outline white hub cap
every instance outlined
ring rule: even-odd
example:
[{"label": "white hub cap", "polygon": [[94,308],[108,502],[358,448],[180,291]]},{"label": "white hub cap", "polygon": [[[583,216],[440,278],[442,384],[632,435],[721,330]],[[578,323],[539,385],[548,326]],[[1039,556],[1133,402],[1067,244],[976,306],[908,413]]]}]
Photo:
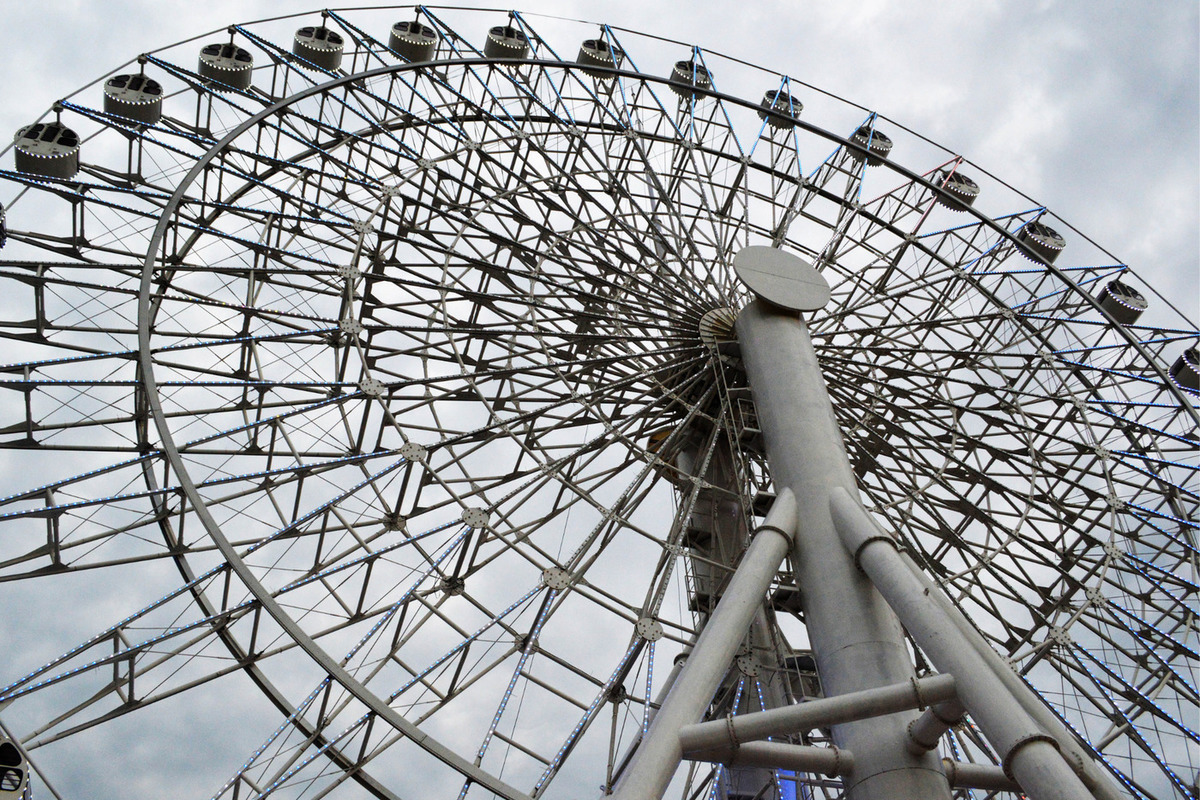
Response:
[{"label": "white hub cap", "polygon": [[815,311],[825,306],[830,298],[830,287],[824,277],[810,264],[797,256],[773,247],[751,246],[740,250],[733,259],[733,267],[740,280],[759,297],[775,305],[791,311]]}]

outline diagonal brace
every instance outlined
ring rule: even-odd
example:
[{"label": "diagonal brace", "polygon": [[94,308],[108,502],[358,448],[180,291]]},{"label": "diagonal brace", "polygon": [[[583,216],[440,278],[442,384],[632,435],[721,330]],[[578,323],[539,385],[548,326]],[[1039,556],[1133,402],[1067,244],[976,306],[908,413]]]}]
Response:
[{"label": "diagonal brace", "polygon": [[718,720],[685,726],[678,734],[685,753],[737,746],[741,744],[774,736],[787,736],[812,729],[861,720],[941,703],[955,697],[954,677],[947,675],[937,675],[908,682],[810,701],[799,704],[737,716],[728,721]]},{"label": "diagonal brace", "polygon": [[1064,757],[1056,739],[1040,727],[935,599],[902,558],[893,537],[882,531],[862,506],[839,487],[830,493],[830,511],[836,528],[848,552],[905,625],[910,635],[939,670],[955,677],[959,698],[988,739],[1002,756],[1005,773],[1013,778],[1033,800],[1092,800],[1093,796]]},{"label": "diagonal brace", "polygon": [[687,661],[616,786],[612,800],[655,800],[661,798],[684,756],[678,735],[681,727],[696,722],[703,716],[744,638],[748,628],[783,560],[791,550],[797,522],[797,506],[792,492],[785,488],[778,496],[743,557]]}]

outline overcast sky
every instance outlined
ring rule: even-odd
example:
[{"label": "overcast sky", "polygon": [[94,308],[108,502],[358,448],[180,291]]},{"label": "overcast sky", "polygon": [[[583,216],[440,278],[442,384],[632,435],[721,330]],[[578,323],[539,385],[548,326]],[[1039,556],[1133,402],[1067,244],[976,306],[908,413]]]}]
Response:
[{"label": "overcast sky", "polygon": [[[771,67],[877,111],[963,155],[1030,196],[1092,238],[1179,305],[1195,324],[1200,314],[1200,6],[1195,0],[946,1],[859,0],[853,3],[764,0],[748,3],[655,3],[642,0],[599,2],[532,0],[521,8],[657,33]],[[119,0],[104,3],[39,0],[6,4],[3,62],[7,82],[0,92],[0,129],[11,132],[37,117],[51,103],[134,56],[227,24],[311,9],[309,3],[235,0],[177,3]],[[907,164],[920,172],[933,165]],[[11,154],[1,164],[11,169]]]}]

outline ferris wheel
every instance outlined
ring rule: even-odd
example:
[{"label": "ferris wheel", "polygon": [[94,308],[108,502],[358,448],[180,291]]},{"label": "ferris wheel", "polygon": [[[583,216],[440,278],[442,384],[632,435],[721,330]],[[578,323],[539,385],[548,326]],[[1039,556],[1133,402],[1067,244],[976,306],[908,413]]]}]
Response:
[{"label": "ferris wheel", "polygon": [[[886,118],[791,78],[704,49],[620,29],[483,10],[423,7],[319,12],[236,26],[141,56],[22,127],[0,164],[3,372],[0,590],[9,616],[0,673],[0,797],[179,796],[216,797],[637,797],[655,778],[669,797],[870,799],[886,773],[922,770],[946,798],[1036,796],[1015,753],[1048,748],[1094,798],[1194,797],[1197,778],[1197,327],[1116,258],[999,179]],[[1033,731],[1008,742],[980,701],[998,686]],[[830,538],[811,544],[813,498],[801,490],[837,473],[838,490],[819,497]],[[902,770],[861,743],[894,730]],[[881,665],[841,643],[861,623]],[[746,731],[778,712],[800,714],[754,737]],[[837,710],[836,698],[888,705],[873,712]]]}]

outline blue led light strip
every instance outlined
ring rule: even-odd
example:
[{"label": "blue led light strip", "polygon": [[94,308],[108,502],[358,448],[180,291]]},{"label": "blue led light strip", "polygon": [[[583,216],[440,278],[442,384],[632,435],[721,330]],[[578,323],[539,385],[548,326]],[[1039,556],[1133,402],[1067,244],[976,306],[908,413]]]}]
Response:
[{"label": "blue led light strip", "polygon": [[624,671],[626,664],[640,648],[642,640],[635,635],[630,645],[605,683],[566,739],[535,785],[533,793],[536,796],[544,785],[553,777],[566,754],[572,749],[580,735],[593,718],[600,705],[608,698],[617,679]]},{"label": "blue led light strip", "polygon": [[523,646],[520,657],[482,743],[476,753],[476,763],[480,763],[486,753],[495,732],[499,724],[522,671],[531,655],[535,652],[537,644],[537,638],[552,608],[557,592],[551,588],[543,602],[543,606],[528,637]]},{"label": "blue led light strip", "polygon": [[388,695],[387,699],[389,703],[395,700],[406,691],[448,660],[467,647],[501,620],[526,602],[541,590],[540,586],[532,589],[471,634],[410,679],[398,689]]},{"label": "blue led light strip", "polygon": [[[446,546],[443,550],[413,582],[409,587],[359,641],[350,649],[342,660],[343,664],[348,663],[375,634],[392,619],[395,614],[411,597],[417,589],[458,547],[471,531],[465,528],[462,532]],[[256,762],[258,758],[271,744],[311,703],[322,689],[329,685],[333,678],[326,676],[316,687],[302,706],[268,737],[237,772],[213,797],[219,797],[231,786]],[[355,721],[351,727],[361,724],[367,718],[364,716]]]}]

